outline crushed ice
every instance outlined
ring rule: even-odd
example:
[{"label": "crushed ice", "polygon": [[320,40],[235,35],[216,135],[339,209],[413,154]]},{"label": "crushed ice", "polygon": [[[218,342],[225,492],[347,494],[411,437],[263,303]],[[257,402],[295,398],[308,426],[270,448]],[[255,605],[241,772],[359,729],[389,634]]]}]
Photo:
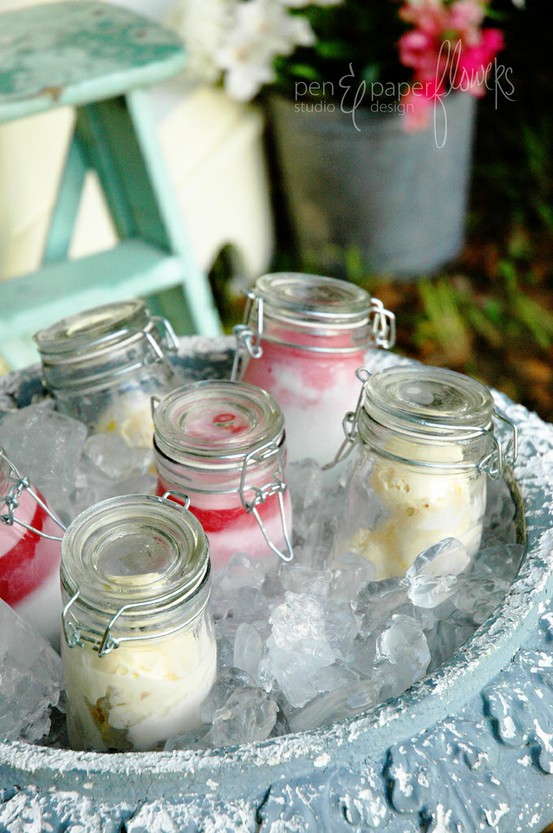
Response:
[{"label": "crushed ice", "polygon": [[[217,629],[219,678],[202,708],[203,728],[168,742],[167,749],[201,748],[257,741],[292,731],[302,731],[360,714],[388,697],[397,696],[450,657],[461,647],[503,598],[518,569],[524,548],[516,542],[514,505],[505,481],[490,482],[482,550],[470,561],[460,541],[449,538],[419,555],[405,577],[376,582],[374,565],[355,553],[345,552],[328,560],[345,494],[342,482],[329,483],[313,460],[290,465],[287,477],[293,503],[295,560],[288,564],[256,561],[247,553],[236,553],[224,569],[213,575],[212,609]],[[82,423],[57,413],[48,401],[4,415],[0,421],[0,444],[22,472],[47,496],[50,504],[67,523],[88,505],[119,494],[154,492],[151,451],[130,448],[116,435],[88,435]],[[48,731],[48,705],[56,706],[61,690],[59,657],[52,650],[40,651],[41,637],[27,636],[28,650],[20,658],[18,634],[31,628],[1,607],[2,632],[10,635],[0,649],[0,734],[38,742]],[[34,679],[22,708],[19,696],[23,679]],[[6,713],[17,715],[8,727],[1,722]]]}]

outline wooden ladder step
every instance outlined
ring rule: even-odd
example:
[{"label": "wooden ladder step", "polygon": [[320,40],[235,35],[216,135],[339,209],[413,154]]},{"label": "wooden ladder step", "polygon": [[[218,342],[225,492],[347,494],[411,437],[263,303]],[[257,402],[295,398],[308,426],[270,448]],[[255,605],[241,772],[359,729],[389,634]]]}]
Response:
[{"label": "wooden ladder step", "polygon": [[68,315],[104,304],[159,292],[183,282],[183,260],[139,239],[130,239],[121,242],[112,249],[78,259],[49,264],[34,273],[0,283],[0,338],[15,338],[35,331]]}]

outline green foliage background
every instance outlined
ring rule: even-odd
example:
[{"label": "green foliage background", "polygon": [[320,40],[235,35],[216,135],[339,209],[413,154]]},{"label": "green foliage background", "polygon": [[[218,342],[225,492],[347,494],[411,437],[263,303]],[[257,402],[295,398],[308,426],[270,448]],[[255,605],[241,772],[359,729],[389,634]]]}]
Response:
[{"label": "green foliage background", "polygon": [[[544,16],[548,0],[528,0],[522,9],[509,0],[493,0],[493,24],[503,28],[506,45],[497,62],[508,71],[514,90],[506,83],[479,101],[466,245],[459,258],[438,276],[421,276],[407,285],[367,271],[355,251],[343,252],[344,272],[349,279],[365,287],[398,316],[398,351],[431,364],[446,366],[476,377],[536,411],[547,421],[553,421],[553,86],[550,52],[550,32]],[[279,239],[273,268],[313,272],[313,264],[303,262],[291,246],[281,203],[276,199]],[[234,292],[215,269],[213,276],[227,328],[241,319],[242,295]],[[359,1],[351,4],[365,11],[367,32],[375,26],[371,16],[379,13],[382,4]],[[364,66],[378,66],[385,53],[376,52]]]}]

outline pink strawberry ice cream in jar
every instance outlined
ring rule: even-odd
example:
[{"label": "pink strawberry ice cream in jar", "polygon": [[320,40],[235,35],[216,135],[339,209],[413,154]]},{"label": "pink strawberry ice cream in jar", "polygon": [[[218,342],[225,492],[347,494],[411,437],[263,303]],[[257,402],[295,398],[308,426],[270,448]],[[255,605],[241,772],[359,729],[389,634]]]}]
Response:
[{"label": "pink strawberry ice cream in jar", "polygon": [[62,526],[54,517],[40,493],[30,485],[28,479],[21,476],[15,467],[0,448],[0,597],[30,623],[57,648],[59,641],[61,606],[61,596],[59,574]]},{"label": "pink strawberry ice cream in jar", "polygon": [[175,389],[160,400],[153,398],[154,454],[158,477],[158,496],[170,492],[173,500],[184,503],[187,496],[190,500],[189,509],[201,523],[209,541],[211,562],[215,571],[225,565],[233,553],[246,552],[257,558],[279,557],[287,562],[293,558],[289,532],[291,525],[291,506],[285,480],[284,418],[280,409],[271,394],[249,384],[225,380],[211,380],[185,385]]},{"label": "pink strawberry ice cream in jar", "polygon": [[343,438],[342,421],[345,411],[354,407],[360,389],[355,370],[365,364],[366,349],[373,347],[391,347],[395,339],[395,317],[363,289],[348,282],[332,278],[298,273],[275,273],[259,277],[249,297],[244,323],[235,328],[237,343],[233,377],[258,386],[270,392],[280,405],[285,417],[288,458],[290,462],[311,456],[321,465],[329,463]]}]

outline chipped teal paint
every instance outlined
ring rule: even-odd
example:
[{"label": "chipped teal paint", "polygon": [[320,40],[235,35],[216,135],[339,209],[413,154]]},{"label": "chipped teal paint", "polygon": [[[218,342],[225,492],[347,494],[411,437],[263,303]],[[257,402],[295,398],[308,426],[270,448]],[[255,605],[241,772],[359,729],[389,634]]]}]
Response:
[{"label": "chipped teal paint", "polygon": [[[76,107],[75,126],[44,249],[42,268],[16,279],[0,282],[0,354],[10,366],[19,367],[20,340],[61,318],[89,308],[135,296],[148,297],[151,310],[164,315],[166,306],[176,313],[172,318],[179,332],[218,335],[222,328],[207,276],[199,268],[180,213],[180,208],[157,136],[146,88],[180,71],[185,59],[182,43],[172,31],[121,8],[91,0],[71,0],[0,14],[0,123],[70,104]],[[116,247],[79,259],[67,260],[85,175],[89,168],[96,172],[119,242]]]},{"label": "chipped teal paint", "polygon": [[0,123],[64,105],[78,105],[119,95],[137,87],[148,86],[171,76],[183,67],[185,58],[182,44],[175,34],[163,27],[110,4],[85,0],[62,2],[36,6],[0,15]]},{"label": "chipped teal paint", "polygon": [[[498,403],[518,426],[522,436],[521,451],[514,473],[525,502],[528,545],[525,561],[504,602],[452,660],[397,700],[389,701],[365,716],[329,728],[267,741],[255,745],[197,753],[98,755],[34,748],[15,743],[0,746],[0,831],[12,830],[13,819],[44,820],[52,831],[159,833],[244,830],[265,833],[359,833],[377,831],[388,833],[490,833],[533,833],[553,820],[553,654],[553,611],[550,606],[553,556],[553,427],[498,394]],[[180,360],[193,378],[224,376],[230,368],[231,339],[210,340],[183,339]],[[37,390],[37,368],[0,384],[0,409],[21,406]],[[402,360],[394,356],[374,354],[369,364],[378,369]]]}]

